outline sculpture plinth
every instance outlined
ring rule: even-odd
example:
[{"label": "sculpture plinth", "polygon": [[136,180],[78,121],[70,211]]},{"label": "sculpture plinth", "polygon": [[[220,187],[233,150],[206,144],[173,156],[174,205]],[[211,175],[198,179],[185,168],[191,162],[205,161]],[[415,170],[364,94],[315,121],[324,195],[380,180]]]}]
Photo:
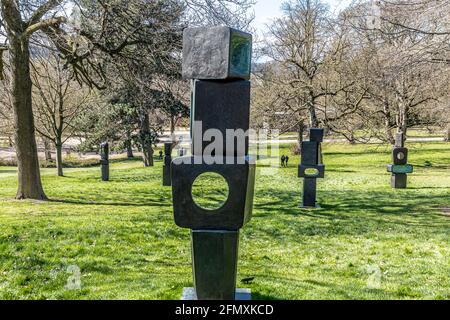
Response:
[{"label": "sculpture plinth", "polygon": [[[232,132],[247,132],[249,128],[250,96],[250,82],[245,79],[250,79],[251,53],[251,35],[228,27],[213,27],[211,28],[189,28],[184,31],[183,40],[183,78],[192,79],[191,126],[192,156],[179,157],[173,160],[171,168],[174,220],[179,227],[191,229],[192,261],[194,288],[185,288],[182,299],[221,300],[233,300],[237,298],[249,298],[248,291],[236,293],[236,279],[238,258],[239,230],[251,219],[255,174],[255,165],[248,156],[248,136],[226,135]],[[193,200],[192,187],[197,178],[204,173],[215,173],[223,177],[228,186],[228,197],[223,205],[215,209],[204,209]],[[211,150],[209,141],[202,141],[209,131],[219,135],[224,139]]]},{"label": "sculpture plinth", "polygon": [[299,207],[302,208],[319,208],[316,198],[317,196],[317,178],[325,178],[325,167],[322,162],[321,143],[323,141],[324,129],[312,128],[310,130],[310,141],[306,141],[302,142],[301,151],[301,163],[298,170],[298,177],[304,178],[302,202]]},{"label": "sculpture plinth", "polygon": [[387,165],[387,171],[391,173],[391,187],[398,189],[403,189],[407,187],[407,174],[413,172],[413,166],[407,163],[408,161],[408,149],[404,147],[405,137],[403,133],[397,133],[395,139],[395,144],[393,148],[392,154],[392,158],[393,164]]},{"label": "sculpture plinth", "polygon": [[101,166],[101,177],[102,181],[109,181],[109,145],[106,141],[100,145],[100,152],[101,158],[100,162]]}]

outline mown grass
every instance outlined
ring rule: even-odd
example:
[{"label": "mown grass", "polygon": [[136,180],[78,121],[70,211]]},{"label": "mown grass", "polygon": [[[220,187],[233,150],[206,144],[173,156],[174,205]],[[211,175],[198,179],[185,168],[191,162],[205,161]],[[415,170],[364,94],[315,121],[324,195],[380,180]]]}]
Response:
[{"label": "mown grass", "polygon": [[[251,284],[237,284],[252,289],[254,299],[450,299],[450,145],[443,143],[410,144],[410,161],[415,167],[415,173],[409,176],[409,188],[405,190],[390,189],[386,164],[390,162],[389,148],[385,146],[352,146],[344,144],[324,144],[324,159],[327,167],[326,178],[318,183],[318,199],[322,208],[318,210],[301,210],[297,208],[301,195],[301,181],[297,176],[298,156],[291,156],[289,169],[269,170],[269,158],[259,162],[253,220],[242,229],[238,278],[256,277]],[[111,164],[111,182],[100,182],[100,168],[66,169],[64,178],[57,178],[53,169],[43,169],[43,180],[47,194],[53,201],[45,202],[11,200],[16,190],[15,168],[0,167],[0,299],[179,299],[183,287],[192,285],[189,230],[177,228],[173,222],[171,203],[171,189],[161,186],[162,161],[157,161],[155,168],[143,168],[139,161],[124,161]],[[81,289],[66,288],[72,264],[81,270]],[[289,146],[283,144],[279,154],[288,153]]]}]

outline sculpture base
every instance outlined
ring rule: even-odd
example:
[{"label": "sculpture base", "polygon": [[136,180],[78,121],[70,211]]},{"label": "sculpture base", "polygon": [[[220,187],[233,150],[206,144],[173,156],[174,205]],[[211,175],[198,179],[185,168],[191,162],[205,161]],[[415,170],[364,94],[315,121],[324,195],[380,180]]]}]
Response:
[{"label": "sculpture base", "polygon": [[[235,300],[242,301],[247,301],[252,299],[251,296],[251,290],[249,289],[236,289],[235,298]],[[196,294],[195,289],[191,287],[187,288],[184,288],[183,291],[182,295],[181,300],[198,300]]]},{"label": "sculpture base", "polygon": [[407,174],[392,174],[391,177],[391,187],[397,189],[403,189],[407,188]]},{"label": "sculpture base", "polygon": [[191,230],[192,260],[194,286],[199,300],[233,300],[236,289],[236,280],[238,257],[239,231],[215,230]]}]

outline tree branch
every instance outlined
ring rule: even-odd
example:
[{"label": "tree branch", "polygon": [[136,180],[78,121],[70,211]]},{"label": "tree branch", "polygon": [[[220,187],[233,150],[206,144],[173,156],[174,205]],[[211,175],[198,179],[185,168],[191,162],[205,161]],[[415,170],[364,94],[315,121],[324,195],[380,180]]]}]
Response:
[{"label": "tree branch", "polygon": [[37,8],[29,20],[28,19],[27,26],[29,27],[38,23],[44,16],[46,14],[51,10],[62,3],[64,1],[62,0],[50,0],[48,1]]},{"label": "tree branch", "polygon": [[46,19],[29,26],[25,31],[25,32],[24,36],[29,37],[35,32],[52,26],[59,29],[59,25],[66,22],[68,20],[64,17],[56,17],[54,18]]}]

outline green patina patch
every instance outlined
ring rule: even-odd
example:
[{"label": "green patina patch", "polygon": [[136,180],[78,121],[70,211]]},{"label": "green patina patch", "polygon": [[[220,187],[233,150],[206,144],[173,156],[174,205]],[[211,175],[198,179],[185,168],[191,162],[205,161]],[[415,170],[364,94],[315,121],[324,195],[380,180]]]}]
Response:
[{"label": "green patina patch", "polygon": [[393,173],[403,173],[405,174],[414,172],[413,171],[413,166],[409,164],[405,165],[393,165],[389,167],[389,171]]},{"label": "green patina patch", "polygon": [[244,77],[248,77],[250,73],[251,65],[251,38],[240,33],[232,32],[231,36],[230,51],[230,71],[231,75]]}]

